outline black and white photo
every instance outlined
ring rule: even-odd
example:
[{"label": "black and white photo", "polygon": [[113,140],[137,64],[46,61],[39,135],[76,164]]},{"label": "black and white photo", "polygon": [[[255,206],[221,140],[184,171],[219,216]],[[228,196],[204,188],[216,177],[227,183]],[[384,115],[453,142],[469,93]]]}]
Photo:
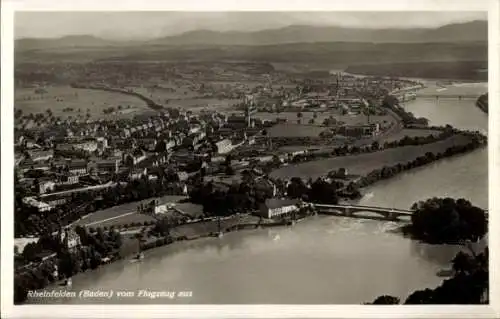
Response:
[{"label": "black and white photo", "polygon": [[13,144],[11,172],[2,169],[2,176],[13,173],[13,239],[12,298],[16,308],[38,305],[327,305],[490,305],[489,216],[493,214],[489,196],[489,119],[496,110],[488,86],[488,11],[286,11],[277,11],[15,11],[13,19],[13,96],[12,107]]}]

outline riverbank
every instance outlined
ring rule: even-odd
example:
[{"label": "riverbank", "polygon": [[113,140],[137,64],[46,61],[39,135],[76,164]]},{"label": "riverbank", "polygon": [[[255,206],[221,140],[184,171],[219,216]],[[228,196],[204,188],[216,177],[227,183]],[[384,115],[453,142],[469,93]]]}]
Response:
[{"label": "riverbank", "polygon": [[355,155],[337,156],[325,159],[320,159],[313,161],[285,166],[272,171],[270,175],[274,178],[288,178],[292,177],[309,178],[315,179],[326,175],[331,169],[345,168],[350,174],[361,176],[367,175],[375,170],[397,165],[403,165],[429,153],[437,154],[446,153],[446,150],[455,147],[463,147],[475,145],[475,148],[486,145],[475,141],[472,137],[462,134],[456,134],[446,139],[433,143],[418,145],[412,145],[386,149],[368,153]]},{"label": "riverbank", "polygon": [[476,106],[480,109],[485,113],[488,113],[488,95],[487,93],[482,95],[477,99],[476,104]]}]

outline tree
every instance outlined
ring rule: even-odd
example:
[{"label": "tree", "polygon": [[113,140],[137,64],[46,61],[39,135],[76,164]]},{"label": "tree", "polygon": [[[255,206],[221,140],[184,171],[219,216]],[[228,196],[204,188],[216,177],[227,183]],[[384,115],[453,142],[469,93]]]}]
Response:
[{"label": "tree", "polygon": [[297,115],[297,121],[299,125],[301,123],[301,119],[303,116],[304,115],[300,112],[298,112]]},{"label": "tree", "polygon": [[308,194],[308,189],[301,178],[295,177],[293,177],[290,182],[287,189],[287,196],[291,198],[302,198]]},{"label": "tree", "polygon": [[15,112],[15,118],[18,119],[22,118],[23,117],[23,113],[22,109],[16,109]]},{"label": "tree", "polygon": [[414,292],[406,299],[405,304],[435,304],[434,298],[434,294],[432,290],[427,288],[427,289],[422,290],[418,290]]},{"label": "tree", "polygon": [[163,219],[156,221],[155,226],[153,229],[153,232],[158,234],[161,236],[168,236],[170,235],[170,231],[172,227],[172,222],[167,218],[163,218]]},{"label": "tree", "polygon": [[281,165],[281,161],[279,157],[280,156],[274,155],[273,156],[272,161],[272,165],[275,167],[279,167]]},{"label": "tree", "polygon": [[23,302],[27,299],[29,289],[28,284],[26,281],[25,276],[19,276],[19,275],[14,277],[14,302],[15,304],[19,304]]},{"label": "tree", "polygon": [[234,175],[235,173],[235,172],[231,165],[227,165],[229,166],[226,166],[225,173],[227,175]]},{"label": "tree", "polygon": [[372,304],[398,304],[400,303],[400,299],[396,297],[388,295],[382,295],[384,296],[380,296],[375,299]]},{"label": "tree", "polygon": [[334,184],[330,183],[318,178],[313,184],[312,182],[311,188],[309,192],[309,199],[313,202],[328,204],[338,204],[338,198],[336,194],[336,188]]},{"label": "tree", "polygon": [[471,272],[474,270],[475,262],[474,258],[468,254],[467,254],[463,252],[459,252],[454,258],[452,261],[452,269],[457,273],[464,273],[466,274]]},{"label": "tree", "polygon": [[412,222],[408,229],[416,238],[431,243],[457,243],[465,240],[476,241],[484,236],[487,230],[487,220],[485,212],[480,208],[474,206],[469,202],[463,199],[456,200],[449,198],[431,198],[424,202],[420,202],[411,208],[415,208],[415,212],[412,216]]},{"label": "tree", "polygon": [[227,166],[231,165],[232,159],[232,157],[229,153],[225,158],[225,165]]}]

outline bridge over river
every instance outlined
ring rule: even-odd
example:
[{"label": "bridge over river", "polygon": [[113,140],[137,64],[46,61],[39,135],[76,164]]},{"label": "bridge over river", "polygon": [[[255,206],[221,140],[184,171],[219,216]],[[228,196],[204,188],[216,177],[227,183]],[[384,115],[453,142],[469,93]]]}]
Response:
[{"label": "bridge over river", "polygon": [[[320,214],[365,219],[370,219],[390,221],[401,222],[410,222],[414,211],[394,208],[389,208],[374,206],[353,205],[345,204],[341,204],[333,205],[325,204],[307,203]],[[488,214],[487,209],[484,213]]]},{"label": "bridge over river", "polygon": [[409,222],[414,211],[408,210],[388,208],[373,206],[351,205],[342,204],[334,205],[309,203],[318,213],[328,215],[347,217],[366,219],[371,219],[393,221],[398,221]]}]

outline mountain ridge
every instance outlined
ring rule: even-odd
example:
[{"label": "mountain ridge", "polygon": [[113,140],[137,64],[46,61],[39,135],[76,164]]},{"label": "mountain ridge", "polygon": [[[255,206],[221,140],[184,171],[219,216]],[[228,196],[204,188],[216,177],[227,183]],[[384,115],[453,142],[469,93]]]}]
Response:
[{"label": "mountain ridge", "polygon": [[257,31],[217,31],[204,29],[189,31],[180,34],[144,40],[117,40],[107,39],[92,35],[70,35],[57,38],[21,38],[14,41],[16,50],[50,49],[70,47],[94,47],[148,45],[172,45],[176,46],[191,45],[225,45],[229,46],[240,45],[247,46],[279,44],[328,42],[357,42],[380,43],[422,43],[445,42],[455,43],[466,42],[482,42],[487,41],[487,21],[476,20],[469,22],[449,24],[434,28],[382,28],[378,29],[356,28],[349,28],[337,26],[292,25],[275,29],[268,29]]}]

